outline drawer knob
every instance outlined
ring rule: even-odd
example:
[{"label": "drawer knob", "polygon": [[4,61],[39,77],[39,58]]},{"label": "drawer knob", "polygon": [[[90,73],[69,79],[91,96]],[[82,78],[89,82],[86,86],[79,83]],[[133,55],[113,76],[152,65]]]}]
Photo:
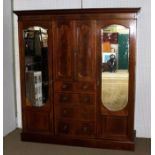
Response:
[{"label": "drawer knob", "polygon": [[62,101],[67,101],[68,100],[68,96],[62,96]]},{"label": "drawer knob", "polygon": [[67,110],[63,110],[63,114],[66,115],[68,114],[68,111]]},{"label": "drawer knob", "polygon": [[83,90],[87,90],[88,89],[88,85],[84,85],[82,88]]},{"label": "drawer knob", "polygon": [[87,102],[91,99],[90,98],[89,96],[85,96],[84,98],[83,96],[83,101],[86,102]]},{"label": "drawer knob", "polygon": [[67,131],[69,127],[67,124],[64,124],[63,127],[63,131]]},{"label": "drawer knob", "polygon": [[62,87],[62,89],[65,89],[69,86],[67,84],[63,84]]},{"label": "drawer knob", "polygon": [[84,132],[87,132],[88,131],[88,127],[86,126],[84,126],[83,129]]}]

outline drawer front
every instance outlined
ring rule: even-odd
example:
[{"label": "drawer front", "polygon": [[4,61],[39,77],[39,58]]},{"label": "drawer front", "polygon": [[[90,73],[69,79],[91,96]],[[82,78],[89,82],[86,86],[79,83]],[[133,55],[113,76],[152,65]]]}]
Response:
[{"label": "drawer front", "polygon": [[89,120],[94,121],[95,119],[95,110],[94,106],[89,107],[85,106],[81,107],[83,106],[79,107],[78,112],[77,110],[79,120]]},{"label": "drawer front", "polygon": [[79,83],[75,83],[75,87],[74,87],[76,91],[81,92],[94,92],[95,91],[95,87],[94,83],[90,82],[77,82]]},{"label": "drawer front", "polygon": [[76,106],[61,106],[57,105],[56,107],[55,105],[55,118],[57,119],[61,119],[65,118],[69,119],[82,120],[93,120],[94,122],[95,118],[95,110],[94,106],[88,106],[90,107],[84,106],[80,106],[82,107]]},{"label": "drawer front", "polygon": [[88,94],[78,94],[78,103],[81,105],[85,105],[83,106],[87,105],[87,106],[91,105],[95,105],[95,99],[94,95]]},{"label": "drawer front", "polygon": [[95,91],[95,84],[92,82],[66,82],[58,81],[54,83],[54,91],[59,92],[63,91],[66,92],[78,92],[76,93],[80,92],[84,92],[82,93],[87,92],[91,92],[91,93]]},{"label": "drawer front", "polygon": [[68,105],[69,104],[70,105],[75,104],[76,98],[74,94],[62,93],[55,93],[54,100],[56,105],[57,104],[58,104],[62,106],[64,105]]},{"label": "drawer front", "polygon": [[74,118],[76,117],[76,109],[72,107],[64,106],[55,106],[55,117],[56,119],[67,118],[71,118],[69,119]]},{"label": "drawer front", "polygon": [[94,122],[84,121],[68,120],[57,120],[56,123],[56,135],[58,136],[62,135],[65,136],[80,137],[94,137],[95,135],[95,126]]},{"label": "drawer front", "polygon": [[80,106],[85,105],[83,106],[87,105],[87,106],[91,105],[95,105],[95,96],[91,94],[77,94],[61,93],[55,93],[55,98],[54,96],[55,100],[55,103],[61,105],[69,105],[67,104],[72,105],[78,105]]},{"label": "drawer front", "polygon": [[54,83],[54,90],[57,91],[73,91],[74,90],[73,85],[71,82],[60,82],[58,81]]},{"label": "drawer front", "polygon": [[71,136],[75,135],[75,125],[73,121],[61,120],[56,120],[55,127],[55,132],[57,136],[62,135],[63,135],[66,136],[64,135],[69,136],[70,135]]},{"label": "drawer front", "polygon": [[76,135],[84,137],[94,137],[95,135],[95,123],[94,122],[84,121],[79,121],[77,124],[75,134],[76,132]]}]

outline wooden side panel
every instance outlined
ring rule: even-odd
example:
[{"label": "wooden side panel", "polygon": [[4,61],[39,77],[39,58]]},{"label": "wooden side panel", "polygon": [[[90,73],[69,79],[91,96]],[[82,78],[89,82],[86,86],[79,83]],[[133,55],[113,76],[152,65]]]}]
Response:
[{"label": "wooden side panel", "polygon": [[25,120],[25,125],[26,129],[24,129],[25,131],[39,133],[49,133],[50,131],[51,126],[50,121],[50,113],[46,112],[32,111],[26,111],[24,112]]},{"label": "wooden side panel", "polygon": [[[134,85],[135,59],[135,31],[136,25],[132,26],[134,22],[129,19],[127,20],[120,20],[116,19],[110,20],[111,19],[108,20],[102,21],[97,21],[96,29],[97,35],[97,51],[100,51],[100,52],[97,52],[97,72],[99,84],[97,89],[97,93],[98,111],[99,109],[98,116],[98,124],[98,135],[105,139],[122,140],[133,140],[134,133],[133,130],[134,118],[133,120],[134,112]],[[113,111],[108,110],[107,108],[103,106],[103,104],[101,100],[102,96],[101,90],[102,84],[101,72],[101,37],[100,30],[112,24],[116,24],[121,25],[127,28],[129,28],[129,87],[128,92],[129,90],[128,98],[128,102],[127,106],[123,109],[115,112]],[[103,97],[104,99],[104,94]]]},{"label": "wooden side panel", "polygon": [[127,131],[128,125],[127,127],[128,117],[116,116],[102,116],[101,122],[100,124],[101,126],[100,131],[101,129],[100,134],[101,134],[100,137],[108,139],[115,139],[117,140],[126,139],[128,138],[127,134],[128,130]]},{"label": "wooden side panel", "polygon": [[94,21],[86,20],[80,20],[82,21],[77,21],[76,27],[77,33],[76,32],[77,38],[77,49],[76,53],[77,57],[75,58],[77,58],[76,62],[77,66],[77,76],[76,74],[77,80],[82,81],[93,81],[95,74],[95,35],[94,30],[95,32],[94,25]]},{"label": "wooden side panel", "polygon": [[54,58],[53,62],[54,68],[55,73],[54,76],[56,80],[72,80],[73,78],[73,61],[74,35],[74,22],[69,20],[58,20],[54,22],[53,21],[54,26],[53,33],[53,52]]},{"label": "wooden side panel", "polygon": [[46,134],[50,134],[53,135],[53,105],[52,95],[51,95],[53,92],[51,82],[48,88],[48,98],[45,105],[40,107],[32,106],[31,106],[25,103],[27,102],[26,95],[26,86],[25,67],[25,48],[23,35],[23,31],[28,28],[34,26],[38,26],[48,30],[48,60],[47,59],[44,61],[47,61],[49,67],[48,68],[48,74],[46,78],[50,81],[52,80],[52,60],[51,62],[52,54],[51,46],[49,43],[50,43],[52,38],[50,37],[52,34],[52,27],[51,22],[45,20],[43,21],[37,20],[37,18],[39,18],[41,17],[36,15],[37,16],[33,16],[36,17],[36,20],[31,21],[27,20],[25,22],[25,18],[23,16],[23,21],[19,21],[18,25],[19,29],[19,47],[20,53],[19,51],[20,59],[20,70],[21,88],[22,116],[22,120],[23,132],[36,133]]}]

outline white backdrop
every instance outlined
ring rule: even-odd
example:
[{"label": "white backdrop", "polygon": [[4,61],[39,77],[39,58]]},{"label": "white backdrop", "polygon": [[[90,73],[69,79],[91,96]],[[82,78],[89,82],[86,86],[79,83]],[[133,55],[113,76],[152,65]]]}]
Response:
[{"label": "white backdrop", "polygon": [[[116,8],[125,7],[123,8],[132,7],[142,7],[138,17],[137,40],[137,55],[136,64],[137,62],[136,69],[136,91],[135,114],[135,128],[137,132],[137,137],[151,137],[151,25],[150,27],[151,21],[151,14],[150,12],[151,8],[151,4],[150,0],[82,0],[84,1],[78,0],[28,0],[14,0],[14,7],[13,5],[14,10],[27,10],[50,9],[56,9],[79,8]],[[21,111],[20,94],[19,71],[19,65],[18,42],[17,18],[14,15],[14,38],[15,49],[16,81],[17,103],[17,115],[18,127],[21,127]]]},{"label": "white backdrop", "polygon": [[[12,23],[12,8],[11,1],[9,0],[5,0],[3,3],[3,34],[4,32],[3,38],[3,42],[0,43],[3,44],[3,101],[1,104],[3,103],[3,136],[5,136],[10,132],[16,128],[15,103],[15,93],[14,86],[15,88],[14,79],[14,72],[13,49],[13,42]],[[2,54],[2,51],[1,52]]]}]

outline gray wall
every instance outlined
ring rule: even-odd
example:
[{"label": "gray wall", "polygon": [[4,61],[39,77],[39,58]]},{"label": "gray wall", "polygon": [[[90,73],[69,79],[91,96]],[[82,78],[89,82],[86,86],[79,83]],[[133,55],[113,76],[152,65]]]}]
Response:
[{"label": "gray wall", "polygon": [[[137,136],[140,137],[151,137],[151,103],[150,99],[151,93],[151,77],[150,79],[151,71],[151,63],[150,65],[151,59],[151,37],[150,39],[151,33],[150,27],[151,22],[150,15],[151,14],[150,9],[151,11],[151,1],[149,0],[81,0],[38,0],[36,4],[36,0],[14,0],[14,10],[27,10],[48,9],[52,9],[81,8],[79,7],[88,8],[103,8],[134,7],[141,7],[141,11],[138,18],[137,33],[137,58],[136,63],[137,61],[136,70],[136,91],[135,114],[135,128],[137,132]],[[20,95],[18,95],[20,92],[19,85],[19,71],[18,69],[16,73],[17,81],[17,100],[18,122],[18,126],[21,127]],[[18,41],[19,40],[15,39],[15,43],[16,63],[17,68],[19,68],[18,63],[19,65],[18,56]],[[15,18],[15,23],[14,27],[16,32],[17,32],[17,18]],[[15,33],[15,38],[17,38],[17,33]]]},{"label": "gray wall", "polygon": [[13,59],[13,43],[12,22],[12,8],[11,1],[9,0],[4,0],[3,5],[4,10],[3,13],[3,54],[3,136],[7,135],[8,133],[16,128],[15,109],[15,98],[14,83],[13,64],[14,66]]}]

